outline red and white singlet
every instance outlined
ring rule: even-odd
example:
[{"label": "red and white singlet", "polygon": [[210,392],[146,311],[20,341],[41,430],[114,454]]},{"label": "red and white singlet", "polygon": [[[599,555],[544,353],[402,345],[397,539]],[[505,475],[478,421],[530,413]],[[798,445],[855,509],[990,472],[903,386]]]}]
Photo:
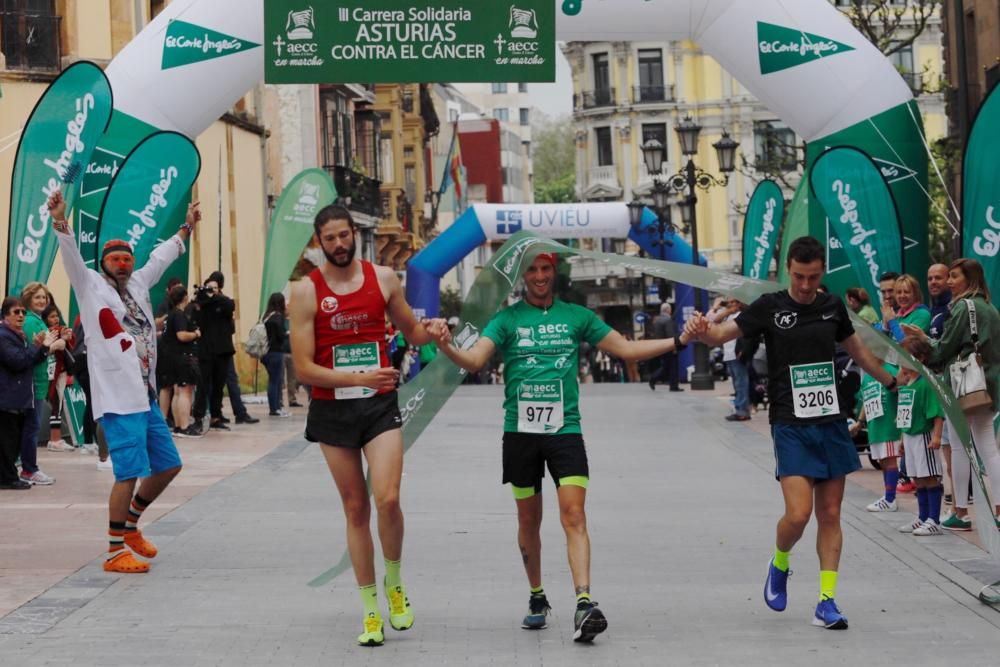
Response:
[{"label": "red and white singlet", "polygon": [[[314,362],[325,368],[359,372],[389,367],[385,336],[385,301],[373,264],[362,260],[363,283],[360,289],[348,294],[336,294],[329,287],[320,269],[316,269],[308,275],[315,286],[317,305],[314,323],[315,347]],[[312,387],[313,399],[332,399],[365,398],[375,394],[373,390],[357,387],[335,389]]]}]

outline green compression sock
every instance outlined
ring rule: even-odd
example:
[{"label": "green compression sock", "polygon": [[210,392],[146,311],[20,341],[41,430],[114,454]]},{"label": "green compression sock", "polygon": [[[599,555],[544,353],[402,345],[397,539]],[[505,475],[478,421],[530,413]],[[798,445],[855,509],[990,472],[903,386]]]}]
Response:
[{"label": "green compression sock", "polygon": [[831,599],[835,598],[838,574],[838,571],[820,570],[820,601]]},{"label": "green compression sock", "polygon": [[776,547],[773,562],[775,567],[783,572],[787,572],[789,569],[789,560],[790,552],[783,551]]},{"label": "green compression sock", "polygon": [[385,587],[394,587],[402,584],[401,577],[401,561],[393,561],[386,559],[384,561],[386,569],[385,582]]},{"label": "green compression sock", "polygon": [[366,617],[374,614],[374,617],[381,618],[378,604],[377,587],[375,583],[368,585],[359,587],[359,593],[363,603]]}]

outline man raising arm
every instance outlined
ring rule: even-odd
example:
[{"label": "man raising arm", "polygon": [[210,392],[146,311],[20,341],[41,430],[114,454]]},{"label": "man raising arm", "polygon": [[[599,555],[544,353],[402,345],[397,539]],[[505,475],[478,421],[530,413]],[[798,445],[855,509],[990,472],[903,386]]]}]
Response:
[{"label": "man raising arm", "polygon": [[503,440],[503,483],[511,483],[518,514],[518,541],[530,589],[529,610],[522,623],[523,629],[544,629],[550,608],[542,586],[540,532],[542,513],[541,483],[546,464],[556,484],[562,525],[566,534],[569,563],[577,596],[574,641],[589,641],[607,628],[607,619],[590,596],[590,545],[584,506],[589,479],[589,470],[580,423],[577,371],[579,346],[583,340],[603,351],[626,360],[640,360],[662,355],[685,345],[689,334],[658,340],[628,341],[586,308],[556,300],[554,294],[556,255],[539,254],[524,273],[525,299],[499,312],[488,324],[479,340],[466,351],[451,347],[447,330],[439,331],[438,344],[444,354],[461,367],[473,373],[484,366],[498,347],[504,359],[505,413]]},{"label": "man raising arm", "polygon": [[766,606],[778,612],[786,608],[789,552],[801,537],[813,512],[818,524],[817,550],[820,562],[820,598],[812,623],[830,629],[847,629],[847,622],[834,601],[842,543],[840,516],[846,475],[861,467],[838,402],[833,361],[835,346],[838,342],[863,369],[890,390],[896,387],[896,379],[884,369],[855,333],[840,297],[818,291],[825,271],[825,249],[815,238],[803,237],[791,242],[787,260],[790,288],[760,297],[736,318],[711,327],[705,316],[697,315],[686,324],[685,331],[714,346],[737,337],[764,335],[768,356],[769,391],[771,395],[770,414],[777,472],[785,503],[785,511],[777,526],[775,555],[770,564],[764,590]]}]

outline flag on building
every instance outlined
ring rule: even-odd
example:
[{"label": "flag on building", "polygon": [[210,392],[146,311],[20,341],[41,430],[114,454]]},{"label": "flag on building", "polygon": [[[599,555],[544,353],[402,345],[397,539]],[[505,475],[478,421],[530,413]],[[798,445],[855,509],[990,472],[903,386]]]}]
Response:
[{"label": "flag on building", "polygon": [[453,184],[457,211],[461,211],[466,207],[467,185],[467,176],[462,156],[457,121],[453,127],[453,135],[447,158],[439,194],[443,195],[449,186]]}]

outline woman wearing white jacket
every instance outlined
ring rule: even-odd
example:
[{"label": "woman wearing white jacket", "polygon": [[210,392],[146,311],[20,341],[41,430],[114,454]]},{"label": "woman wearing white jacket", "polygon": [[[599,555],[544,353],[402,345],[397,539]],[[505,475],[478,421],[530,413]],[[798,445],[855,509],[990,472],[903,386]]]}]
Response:
[{"label": "woman wearing white jacket", "polygon": [[[126,241],[112,240],[105,243],[100,260],[100,273],[86,267],[66,220],[66,205],[59,191],[51,196],[48,203],[63,263],[76,294],[87,344],[94,417],[102,426],[107,440],[116,480],[109,497],[109,549],[104,571],[124,573],[148,572],[150,563],[136,559],[133,553],[152,559],[157,551],[136,526],[143,511],[159,496],[181,469],[181,460],[158,404],[155,384],[156,348],[154,315],[149,291],[185,249],[184,245],[201,216],[195,203],[189,206],[186,219],[177,234],[155,249],[144,266],[135,271],[133,250]],[[143,478],[136,493],[136,479]]]}]

